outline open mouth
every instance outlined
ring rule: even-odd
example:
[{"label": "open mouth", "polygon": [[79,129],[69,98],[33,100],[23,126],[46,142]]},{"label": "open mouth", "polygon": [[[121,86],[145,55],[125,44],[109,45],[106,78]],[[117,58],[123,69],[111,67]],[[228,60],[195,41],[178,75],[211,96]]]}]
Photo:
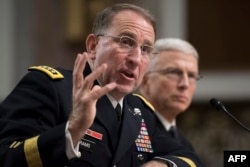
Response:
[{"label": "open mouth", "polygon": [[135,78],[135,76],[132,72],[128,71],[122,71],[122,74],[128,78]]}]

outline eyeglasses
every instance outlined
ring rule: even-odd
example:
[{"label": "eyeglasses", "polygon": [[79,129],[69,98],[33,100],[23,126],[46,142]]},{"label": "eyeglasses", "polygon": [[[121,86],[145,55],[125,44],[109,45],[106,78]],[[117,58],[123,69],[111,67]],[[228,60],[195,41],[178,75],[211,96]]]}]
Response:
[{"label": "eyeglasses", "polygon": [[160,70],[152,71],[148,72],[151,73],[152,73],[156,72],[161,74],[165,76],[174,81],[179,81],[184,78],[183,77],[186,74],[188,78],[188,79],[190,83],[197,83],[195,82],[199,80],[204,77],[203,76],[199,74],[190,72],[187,73],[181,70],[182,69],[174,68],[169,68]]},{"label": "eyeglasses", "polygon": [[[136,48],[138,45],[138,44],[135,39],[132,38],[127,36],[115,36],[109,35],[99,34],[96,36],[109,37],[116,39],[116,42],[119,43],[120,48],[125,52],[129,52]],[[145,57],[150,59],[151,57],[152,59],[153,53],[154,48],[152,46],[148,45],[142,45],[140,46],[139,46],[141,50],[141,54]]]}]

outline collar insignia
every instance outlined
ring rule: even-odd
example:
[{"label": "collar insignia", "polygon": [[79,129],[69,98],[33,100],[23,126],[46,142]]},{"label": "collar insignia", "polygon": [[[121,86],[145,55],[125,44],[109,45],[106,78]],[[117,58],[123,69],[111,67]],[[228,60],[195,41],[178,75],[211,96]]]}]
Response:
[{"label": "collar insignia", "polygon": [[141,110],[138,108],[134,108],[133,115],[140,115],[141,117]]}]

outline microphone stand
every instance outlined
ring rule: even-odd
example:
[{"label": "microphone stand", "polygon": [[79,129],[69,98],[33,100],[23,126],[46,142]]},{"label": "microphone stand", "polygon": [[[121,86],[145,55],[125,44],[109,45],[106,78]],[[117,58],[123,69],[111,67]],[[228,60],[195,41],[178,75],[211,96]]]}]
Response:
[{"label": "microphone stand", "polygon": [[250,129],[248,128],[244,125],[235,117],[228,111],[220,101],[214,98],[213,97],[210,101],[210,104],[214,107],[219,111],[223,111],[230,117],[239,124],[242,128],[248,132],[250,132]]}]

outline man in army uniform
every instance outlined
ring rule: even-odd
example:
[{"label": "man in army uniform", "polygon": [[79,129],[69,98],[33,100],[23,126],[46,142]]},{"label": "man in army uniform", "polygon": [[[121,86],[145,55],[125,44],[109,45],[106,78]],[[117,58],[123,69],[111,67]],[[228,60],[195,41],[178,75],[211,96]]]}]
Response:
[{"label": "man in army uniform", "polygon": [[[185,167],[194,166],[200,166],[200,161],[194,153],[180,146],[168,137],[164,129],[150,108],[140,99],[129,93],[138,87],[144,75],[152,54],[155,37],[155,22],[152,16],[145,10],[137,6],[128,4],[116,4],[103,10],[97,17],[93,26],[92,33],[86,38],[86,52],[77,55],[72,72],[60,68],[56,69],[44,66],[35,66],[30,68],[30,72],[21,80],[10,94],[0,105],[0,166],[9,167],[19,166],[26,167],[60,167],[64,166],[75,167],[81,166],[86,167],[105,167],[116,166],[120,167],[141,166],[147,167],[151,166],[181,166]],[[116,114],[115,106],[120,106],[120,115]]]},{"label": "man in army uniform", "polygon": [[154,106],[156,114],[169,134],[173,138],[181,144],[185,145],[189,149],[195,150],[192,145],[177,127],[176,119],[179,115],[187,110],[191,103],[197,86],[197,81],[202,77],[199,74],[199,68],[198,63],[199,59],[199,55],[196,49],[192,44],[187,41],[177,38],[160,38],[155,43],[154,49],[157,55],[152,58],[149,65],[148,70],[144,76],[138,92]]}]

